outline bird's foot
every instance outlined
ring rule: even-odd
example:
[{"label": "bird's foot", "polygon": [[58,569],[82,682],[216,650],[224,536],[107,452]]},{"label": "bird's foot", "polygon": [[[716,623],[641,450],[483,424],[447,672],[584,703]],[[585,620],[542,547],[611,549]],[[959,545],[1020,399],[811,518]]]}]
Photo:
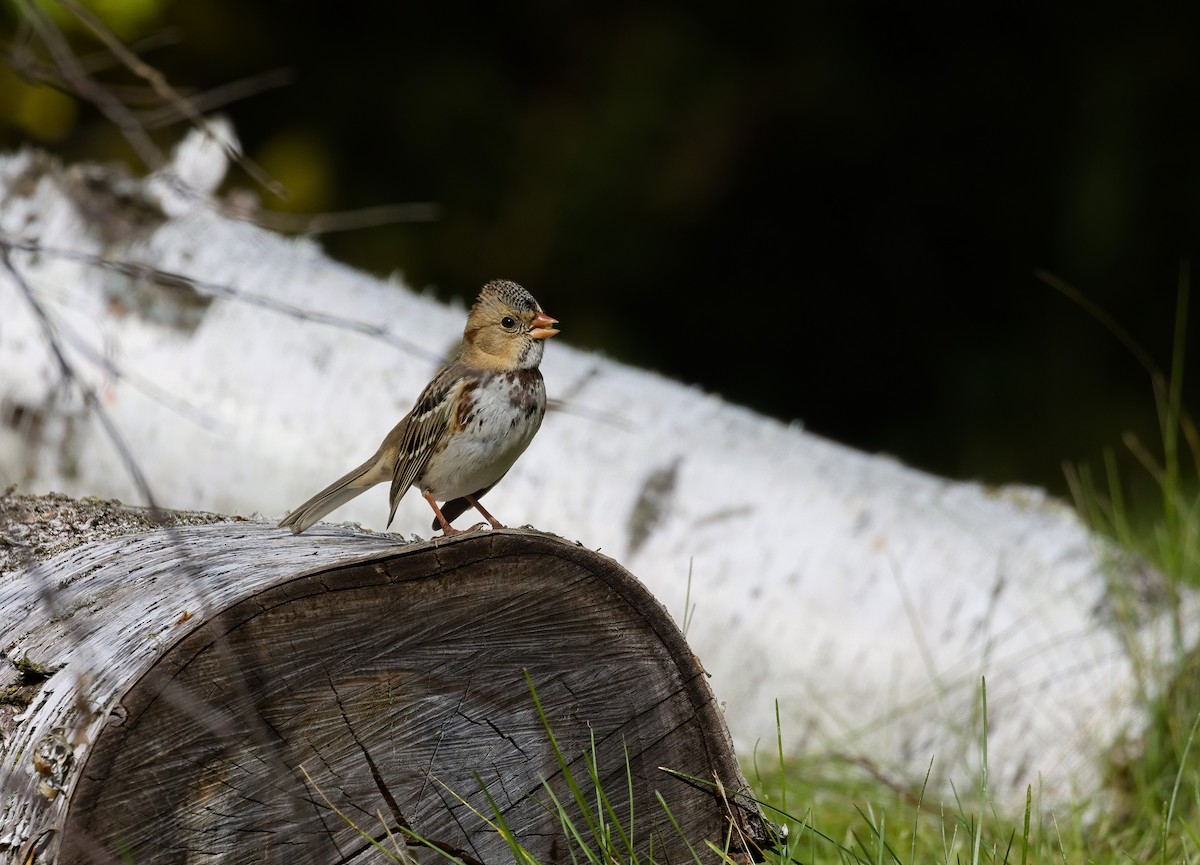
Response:
[{"label": "bird's foot", "polygon": [[442,528],[443,537],[448,537],[475,532],[485,527],[488,523],[480,522],[464,530],[456,529],[448,524]]}]

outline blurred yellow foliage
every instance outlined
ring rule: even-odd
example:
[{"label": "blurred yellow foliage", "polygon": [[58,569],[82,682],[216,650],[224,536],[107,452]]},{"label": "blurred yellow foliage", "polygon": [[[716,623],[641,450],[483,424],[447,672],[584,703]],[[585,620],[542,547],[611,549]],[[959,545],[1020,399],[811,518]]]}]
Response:
[{"label": "blurred yellow foliage", "polygon": [[20,78],[9,67],[0,67],[0,123],[16,128],[37,141],[50,143],[59,141],[67,136],[74,128],[77,116],[77,104],[73,98],[47,86],[31,84]]},{"label": "blurred yellow foliage", "polygon": [[294,128],[279,133],[265,142],[253,156],[260,166],[284,185],[288,192],[288,200],[270,202],[269,206],[292,211],[309,212],[324,210],[330,207],[332,178],[328,160],[333,156],[325,143],[309,131]]},{"label": "blurred yellow foliage", "polygon": [[[77,0],[79,5],[90,11],[121,39],[127,41],[143,36],[157,24],[170,0]],[[77,31],[87,30],[68,7],[54,0],[38,0],[39,4],[52,18],[57,25],[65,29]]]}]

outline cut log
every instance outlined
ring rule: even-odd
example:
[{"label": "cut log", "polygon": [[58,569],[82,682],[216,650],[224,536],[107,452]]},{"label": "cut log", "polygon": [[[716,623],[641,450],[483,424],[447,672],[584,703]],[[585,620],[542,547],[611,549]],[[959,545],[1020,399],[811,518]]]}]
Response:
[{"label": "cut log", "polygon": [[[720,709],[699,664],[665,610],[634,577],[610,559],[554,536],[523,530],[483,532],[419,543],[322,525],[299,537],[261,522],[240,522],[163,529],[86,544],[29,567],[0,586],[0,624],[13,678],[47,677],[3,745],[6,803],[0,817],[4,861],[80,862],[381,862],[398,845],[421,862],[441,859],[433,846],[471,863],[512,860],[498,821],[541,862],[569,862],[573,845],[560,820],[555,798],[589,843],[595,843],[584,812],[597,809],[596,780],[609,801],[602,822],[618,821],[629,835],[627,848],[614,827],[610,849],[667,862],[692,861],[689,844],[707,859],[705,840],[752,859],[767,845],[767,827],[736,762]],[[583,808],[570,788],[571,779],[583,789]]]}]

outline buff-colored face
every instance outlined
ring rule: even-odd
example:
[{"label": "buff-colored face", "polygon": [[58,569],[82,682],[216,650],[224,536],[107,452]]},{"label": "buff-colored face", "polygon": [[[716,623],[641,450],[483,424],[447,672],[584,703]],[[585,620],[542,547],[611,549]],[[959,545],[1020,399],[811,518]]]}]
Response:
[{"label": "buff-colored face", "polygon": [[544,340],[558,333],[557,321],[543,313],[538,303],[524,288],[510,281],[496,280],[485,285],[470,313],[464,332],[463,354],[466,361],[484,368],[500,370],[513,370],[537,367],[541,360]]}]

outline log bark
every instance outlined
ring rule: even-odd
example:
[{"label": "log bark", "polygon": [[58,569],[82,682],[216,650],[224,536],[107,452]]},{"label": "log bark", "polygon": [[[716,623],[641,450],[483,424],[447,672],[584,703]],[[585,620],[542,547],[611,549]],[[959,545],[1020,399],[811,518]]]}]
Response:
[{"label": "log bark", "polygon": [[570,842],[550,801],[553,794],[589,839],[586,820],[568,785],[568,773],[597,804],[588,764],[624,827],[633,853],[666,862],[691,861],[688,843],[704,854],[704,840],[756,858],[767,831],[736,762],[720,709],[698,662],[664,609],[636,579],[611,559],[554,536],[523,530],[484,532],[420,543],[321,525],[298,538],[259,521],[169,527],[90,543],[28,566],[0,585],[0,638],[11,661],[6,683],[44,675],[38,689],[3,743],[5,803],[0,819],[3,861],[100,862],[383,862],[395,842],[420,861],[440,859],[432,844],[469,862],[508,861],[509,844],[488,822],[499,819],[540,862],[570,862]]}]

